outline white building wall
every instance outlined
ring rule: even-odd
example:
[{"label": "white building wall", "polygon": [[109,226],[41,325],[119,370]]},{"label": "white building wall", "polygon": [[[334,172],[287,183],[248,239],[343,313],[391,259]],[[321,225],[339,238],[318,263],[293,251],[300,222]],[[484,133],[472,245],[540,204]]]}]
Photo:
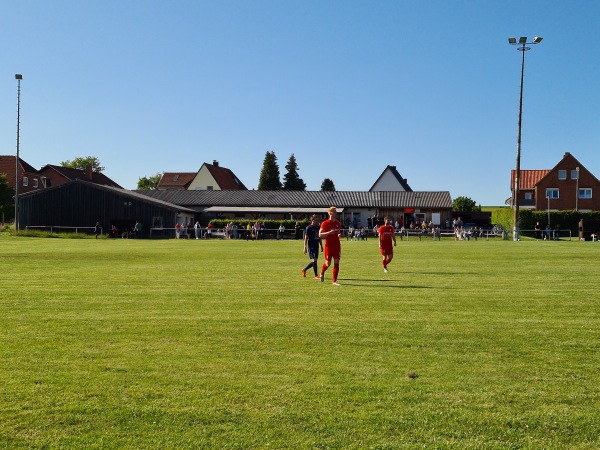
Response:
[{"label": "white building wall", "polygon": [[386,170],[379,180],[376,183],[370,191],[400,191],[404,192],[405,190],[396,177],[388,170]]}]

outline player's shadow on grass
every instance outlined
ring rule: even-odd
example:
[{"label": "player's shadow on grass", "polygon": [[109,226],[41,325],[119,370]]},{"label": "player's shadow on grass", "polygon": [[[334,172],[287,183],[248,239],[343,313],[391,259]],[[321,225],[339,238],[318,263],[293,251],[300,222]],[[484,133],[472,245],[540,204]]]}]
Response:
[{"label": "player's shadow on grass", "polygon": [[384,283],[381,287],[387,288],[406,289],[429,289],[432,287],[426,286],[422,286],[410,285],[402,284],[402,280],[378,279],[366,279],[344,278],[340,278],[340,282],[344,285],[349,286],[359,286],[372,287],[374,283]]}]

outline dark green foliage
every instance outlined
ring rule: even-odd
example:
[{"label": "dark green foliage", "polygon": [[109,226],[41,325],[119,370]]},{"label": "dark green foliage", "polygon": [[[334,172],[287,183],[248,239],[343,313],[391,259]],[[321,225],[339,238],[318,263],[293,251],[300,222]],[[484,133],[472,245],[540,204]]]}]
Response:
[{"label": "dark green foliage", "polygon": [[76,157],[75,159],[71,160],[64,161],[60,163],[61,166],[71,168],[85,170],[89,166],[91,166],[94,172],[101,172],[105,170],[105,166],[102,166],[98,158],[93,156],[89,156],[85,157]]},{"label": "dark green foliage", "polygon": [[321,187],[321,191],[336,191],[335,186],[332,180],[328,178],[325,178],[322,183]]},{"label": "dark green foliage", "polygon": [[[557,224],[562,231],[570,230],[573,236],[577,236],[579,221],[584,219],[584,231],[598,231],[589,229],[586,223],[600,222],[600,211],[587,212],[583,212],[571,210],[563,211],[550,211],[550,224],[553,229]],[[534,230],[536,222],[540,222],[541,228],[545,228],[548,223],[548,211],[534,211],[527,209],[520,209],[519,214],[519,226],[520,230]],[[501,224],[505,230],[511,230],[513,227],[514,213],[512,208],[499,208],[492,211],[492,223],[496,224]]]},{"label": "dark green foliage", "polygon": [[[249,223],[251,227],[258,221],[256,220],[244,219],[214,219],[209,222],[215,228],[224,228],[228,223],[232,223],[238,226],[238,229],[245,229]],[[282,223],[286,229],[295,229],[296,220],[258,220],[262,224],[264,224],[267,230],[277,230]],[[309,219],[303,219],[298,221],[302,229],[306,228],[310,222]]]},{"label": "dark green foliage", "polygon": [[8,184],[7,178],[5,174],[0,174],[0,222],[11,220],[14,218],[14,198],[15,192],[13,188]]},{"label": "dark green foliage", "polygon": [[457,211],[470,212],[481,211],[481,206],[478,206],[475,201],[468,197],[461,196],[454,199],[453,204],[453,210]]},{"label": "dark green foliage", "polygon": [[294,154],[292,154],[289,159],[285,167],[287,172],[284,176],[283,190],[288,190],[303,191],[306,189],[306,185],[303,180],[299,177],[298,170],[298,166]]},{"label": "dark green foliage", "polygon": [[280,179],[280,173],[276,155],[273,151],[267,151],[264,160],[259,179],[258,190],[281,190],[282,186]]}]

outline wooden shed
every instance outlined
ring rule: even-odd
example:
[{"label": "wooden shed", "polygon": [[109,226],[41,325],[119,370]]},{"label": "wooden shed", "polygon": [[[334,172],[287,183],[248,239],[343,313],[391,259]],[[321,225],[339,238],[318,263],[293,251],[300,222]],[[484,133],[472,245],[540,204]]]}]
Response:
[{"label": "wooden shed", "polygon": [[22,229],[42,228],[47,230],[52,227],[53,231],[74,231],[75,228],[90,232],[98,221],[104,233],[108,233],[114,225],[121,232],[132,228],[138,220],[143,226],[143,236],[149,236],[149,229],[172,228],[181,214],[193,216],[193,210],[127,190],[93,183],[81,180],[74,180],[62,185],[24,194],[19,196],[19,222]]}]

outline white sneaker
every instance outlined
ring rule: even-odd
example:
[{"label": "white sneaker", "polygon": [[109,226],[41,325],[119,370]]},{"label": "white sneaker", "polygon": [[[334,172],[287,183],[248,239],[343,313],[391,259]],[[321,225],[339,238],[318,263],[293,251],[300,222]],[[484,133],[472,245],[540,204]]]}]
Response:
[{"label": "white sneaker", "polygon": [[384,268],[384,273],[388,273],[388,269],[386,268]]},{"label": "white sneaker", "polygon": [[337,280],[336,282],[333,282],[332,285],[337,286],[341,286],[339,282],[338,284]]}]

